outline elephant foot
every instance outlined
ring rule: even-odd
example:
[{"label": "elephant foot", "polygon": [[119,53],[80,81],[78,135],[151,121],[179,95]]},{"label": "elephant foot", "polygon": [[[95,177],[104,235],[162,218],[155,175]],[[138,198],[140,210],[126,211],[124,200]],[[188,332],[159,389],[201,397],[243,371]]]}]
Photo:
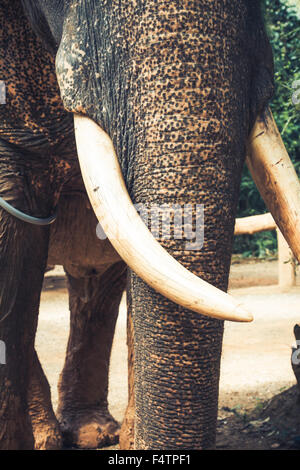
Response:
[{"label": "elephant foot", "polygon": [[53,422],[33,424],[33,431],[35,443],[34,448],[36,450],[57,450],[62,448],[63,443],[62,434],[59,425],[57,421],[53,421]]},{"label": "elephant foot", "polygon": [[119,437],[120,427],[117,421],[115,421],[108,411],[103,412],[103,410],[95,409],[97,410],[87,410],[83,413],[82,411],[77,412],[73,410],[70,414],[65,412],[60,418],[60,424],[62,432],[64,445],[68,447],[76,447],[82,449],[95,449],[110,446],[119,443]]},{"label": "elephant foot", "polygon": [[120,449],[123,450],[133,450],[134,448],[134,426],[135,412],[134,408],[128,406],[125,416],[121,429],[119,443],[120,441]]},{"label": "elephant foot", "polygon": [[[41,402],[32,400],[30,404],[29,411],[34,439],[34,450],[57,450],[62,448],[63,442],[62,435],[59,424],[53,410],[51,406],[46,407],[46,404]],[[43,403],[44,407],[41,407]]]},{"label": "elephant foot", "polygon": [[29,414],[34,438],[34,450],[54,450],[62,448],[62,436],[59,424],[52,407],[50,387],[39,360],[35,350],[32,363],[28,393]]}]

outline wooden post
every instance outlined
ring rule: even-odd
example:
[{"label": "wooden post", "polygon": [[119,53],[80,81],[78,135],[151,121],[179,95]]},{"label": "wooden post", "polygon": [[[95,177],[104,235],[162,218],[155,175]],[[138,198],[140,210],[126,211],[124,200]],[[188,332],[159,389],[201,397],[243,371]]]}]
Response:
[{"label": "wooden post", "polygon": [[296,285],[295,261],[293,254],[288,245],[280,230],[277,227],[278,252],[278,279],[279,287],[283,289],[288,289]]},{"label": "wooden post", "polygon": [[235,235],[252,234],[259,232],[265,231],[272,230],[276,229],[276,224],[270,212],[265,214],[257,215],[241,218],[236,218],[235,229]]},{"label": "wooden post", "polygon": [[235,235],[252,234],[264,231],[276,229],[278,244],[278,283],[280,288],[284,289],[288,289],[296,285],[296,267],[295,258],[289,246],[275,222],[271,214],[269,213],[236,219],[235,228]]}]

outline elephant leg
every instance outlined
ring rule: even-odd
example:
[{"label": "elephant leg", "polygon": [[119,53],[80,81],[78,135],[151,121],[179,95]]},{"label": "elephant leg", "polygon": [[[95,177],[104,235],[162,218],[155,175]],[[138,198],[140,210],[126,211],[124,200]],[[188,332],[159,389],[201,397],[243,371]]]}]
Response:
[{"label": "elephant leg", "polygon": [[127,294],[128,304],[127,336],[128,356],[128,405],[126,411],[124,420],[121,428],[120,435],[120,450],[134,450],[134,430],[135,410],[134,387],[134,334],[131,311],[130,293],[129,289]]},{"label": "elephant leg", "polygon": [[34,438],[28,410],[27,394],[29,383],[29,373],[34,355],[34,342],[37,324],[40,296],[48,252],[49,232],[48,227],[38,227],[19,221],[0,209],[0,338],[6,348],[5,364],[0,365],[0,449],[8,450],[32,449],[34,445]]},{"label": "elephant leg", "polygon": [[62,445],[62,438],[60,428],[52,407],[50,388],[48,381],[43,371],[39,359],[35,350],[31,369],[28,396],[29,411],[35,443],[35,450],[51,450],[60,449]]},{"label": "elephant leg", "polygon": [[59,398],[58,415],[64,439],[66,445],[74,445],[80,448],[97,448],[117,443],[119,436],[119,425],[113,418],[109,412],[107,399],[109,362],[116,321],[120,302],[126,283],[127,274],[124,262],[118,262],[112,266],[101,276],[93,275],[84,278],[76,279],[67,273],[70,299],[71,324],[65,364],[59,380]]}]

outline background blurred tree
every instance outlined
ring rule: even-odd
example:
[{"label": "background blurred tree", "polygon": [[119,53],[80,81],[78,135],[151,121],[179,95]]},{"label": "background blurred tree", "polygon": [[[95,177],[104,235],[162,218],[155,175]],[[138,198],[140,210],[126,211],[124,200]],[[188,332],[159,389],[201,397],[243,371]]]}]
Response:
[{"label": "background blurred tree", "polygon": [[[300,52],[300,0],[264,0],[263,4],[264,14],[267,30],[273,48],[275,71],[275,94],[271,103],[271,107],[276,121],[289,154],[300,177]],[[276,252],[277,247],[276,232],[264,232],[250,236],[235,236],[234,253],[241,253],[246,257],[251,256],[264,257]],[[243,217],[267,212],[266,207],[258,192],[249,172],[245,166],[243,173],[237,217]]]}]

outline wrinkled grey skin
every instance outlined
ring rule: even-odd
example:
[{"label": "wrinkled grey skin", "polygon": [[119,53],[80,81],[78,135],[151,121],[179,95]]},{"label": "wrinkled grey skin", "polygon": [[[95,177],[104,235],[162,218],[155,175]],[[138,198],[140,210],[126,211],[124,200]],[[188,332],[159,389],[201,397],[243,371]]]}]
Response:
[{"label": "wrinkled grey skin", "polygon": [[[263,112],[273,90],[273,71],[270,47],[263,28],[258,1],[248,0],[179,1],[125,0],[116,1],[74,0],[51,2],[42,0],[35,2],[23,0],[32,25],[56,59],[56,73],[64,107],[69,112],[86,114],[107,131],[114,143],[128,190],[133,201],[150,207],[156,204],[205,205],[205,240],[201,250],[186,251],[184,238],[162,240],[163,246],[188,269],[223,290],[227,290],[236,209],[247,138],[257,115]],[[214,447],[218,399],[218,389],[223,330],[223,322],[203,317],[179,307],[152,290],[131,272],[127,284],[129,312],[132,318],[134,353],[134,391],[135,449],[201,449]],[[90,418],[85,429],[83,414],[76,405],[74,410],[64,409],[72,428],[76,416],[82,417],[81,433],[76,442],[88,435],[94,440],[93,422]],[[71,392],[82,403],[82,384],[78,378]],[[74,370],[67,367],[65,383],[72,382],[72,374],[80,362],[79,358],[73,357]],[[27,429],[25,412],[21,409],[23,431]],[[36,266],[43,255],[36,254]],[[77,340],[75,334],[73,341],[74,348]],[[31,350],[26,342],[24,349]],[[134,416],[130,409],[127,416]]]}]

